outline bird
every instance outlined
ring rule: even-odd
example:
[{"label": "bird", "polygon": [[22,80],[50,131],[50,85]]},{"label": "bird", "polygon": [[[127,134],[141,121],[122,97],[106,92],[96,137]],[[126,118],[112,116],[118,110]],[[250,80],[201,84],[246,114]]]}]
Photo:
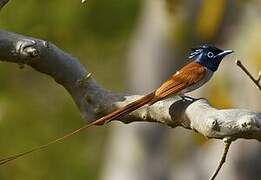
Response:
[{"label": "bird", "polygon": [[45,149],[51,145],[57,143],[59,143],[72,136],[92,126],[97,125],[102,125],[108,122],[121,117],[128,114],[145,105],[152,105],[157,102],[174,95],[184,97],[186,93],[190,92],[197,89],[209,81],[213,75],[217,70],[223,58],[229,54],[233,53],[233,50],[223,50],[211,45],[206,44],[195,48],[192,48],[188,58],[190,62],[177,71],[166,81],[160,85],[157,89],[126,105],[117,109],[106,115],[67,134],[61,137],[49,142],[45,144],[24,152],[20,153],[4,158],[0,159],[0,165],[3,165],[7,163],[15,160],[31,153]]}]

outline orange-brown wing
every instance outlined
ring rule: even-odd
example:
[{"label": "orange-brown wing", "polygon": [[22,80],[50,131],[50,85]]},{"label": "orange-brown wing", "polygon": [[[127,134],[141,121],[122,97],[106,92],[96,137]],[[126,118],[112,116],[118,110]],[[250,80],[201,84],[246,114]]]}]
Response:
[{"label": "orange-brown wing", "polygon": [[179,92],[188,87],[201,80],[204,76],[206,72],[206,69],[201,65],[197,63],[193,62],[188,64],[178,71],[167,81],[162,84],[155,92],[155,98],[153,102],[155,102],[164,98],[170,95],[179,93]]}]

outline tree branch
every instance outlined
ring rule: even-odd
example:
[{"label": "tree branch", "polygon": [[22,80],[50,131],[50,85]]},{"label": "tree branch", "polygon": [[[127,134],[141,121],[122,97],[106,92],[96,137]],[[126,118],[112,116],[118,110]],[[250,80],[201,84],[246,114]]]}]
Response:
[{"label": "tree branch", "polygon": [[[76,58],[64,52],[51,43],[42,40],[0,30],[0,59],[3,61],[29,65],[39,72],[44,73],[52,77],[55,81],[63,86],[71,95],[81,114],[84,119],[94,120],[99,117],[140,97],[139,95],[127,96],[111,92],[98,85],[90,74],[79,62]],[[128,123],[138,121],[156,122],[165,124],[172,127],[182,126],[184,128],[193,130],[209,138],[214,138],[218,139],[229,138],[235,140],[239,138],[254,139],[261,141],[261,113],[243,109],[228,109],[220,110],[213,107],[205,99],[191,100],[184,100],[176,96],[157,103],[151,106],[146,106],[120,119],[121,122]]]},{"label": "tree branch", "polygon": [[261,71],[259,71],[257,79],[255,79],[247,69],[241,62],[240,60],[236,60],[236,62],[235,62],[242,70],[243,71],[244,71],[247,76],[252,80],[259,89],[261,92],[261,87],[260,83],[261,77]]},{"label": "tree branch", "polygon": [[0,10],[10,1],[8,0],[0,0]]},{"label": "tree branch", "polygon": [[223,164],[225,163],[228,151],[232,142],[229,138],[224,138],[224,149],[221,160],[220,161],[217,168],[216,169],[212,175],[209,180],[214,180],[218,174]]}]

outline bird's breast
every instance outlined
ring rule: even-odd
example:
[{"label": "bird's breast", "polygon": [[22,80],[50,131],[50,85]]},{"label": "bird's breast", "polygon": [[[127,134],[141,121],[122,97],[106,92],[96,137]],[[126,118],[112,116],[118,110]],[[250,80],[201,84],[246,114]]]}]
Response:
[{"label": "bird's breast", "polygon": [[194,83],[190,86],[189,86],[180,92],[183,94],[187,93],[199,88],[200,87],[210,80],[211,76],[212,78],[213,73],[212,71],[206,68],[206,72],[203,78],[198,81],[199,82]]}]

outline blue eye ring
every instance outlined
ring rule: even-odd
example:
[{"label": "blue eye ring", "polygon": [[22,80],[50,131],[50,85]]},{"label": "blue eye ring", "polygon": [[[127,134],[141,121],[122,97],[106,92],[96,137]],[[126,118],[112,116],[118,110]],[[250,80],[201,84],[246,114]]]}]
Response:
[{"label": "blue eye ring", "polygon": [[214,57],[214,53],[212,52],[208,52],[207,55],[208,58],[213,58]]}]

